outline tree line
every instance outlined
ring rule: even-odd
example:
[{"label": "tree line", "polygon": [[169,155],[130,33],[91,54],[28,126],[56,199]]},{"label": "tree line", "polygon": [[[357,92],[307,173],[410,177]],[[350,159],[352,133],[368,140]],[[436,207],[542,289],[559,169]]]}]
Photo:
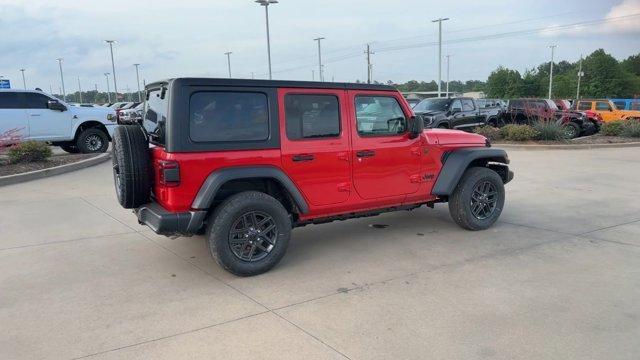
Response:
[{"label": "tree line", "polygon": [[[583,75],[580,81],[580,98],[633,98],[640,97],[640,54],[633,55],[620,62],[602,49],[598,49],[583,59],[582,64]],[[490,74],[486,81],[470,80],[465,82],[453,81],[449,83],[450,91],[461,92],[482,91],[490,98],[548,97],[550,62],[546,62],[532,69],[528,69],[522,74],[516,70],[500,66]],[[580,62],[559,61],[554,63],[552,97],[559,98],[573,99],[577,96],[578,74]],[[400,91],[437,91],[437,81],[421,82],[413,80],[405,83],[396,85]],[[443,83],[442,90],[446,89]]]}]

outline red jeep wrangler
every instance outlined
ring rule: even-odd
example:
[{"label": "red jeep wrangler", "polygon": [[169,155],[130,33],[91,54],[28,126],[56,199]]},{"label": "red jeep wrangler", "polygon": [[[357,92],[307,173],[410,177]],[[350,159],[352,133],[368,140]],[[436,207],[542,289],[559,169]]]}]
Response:
[{"label": "red jeep wrangler", "polygon": [[504,185],[513,178],[506,151],[492,148],[485,137],[454,130],[425,130],[401,94],[391,86],[357,84],[226,79],[177,78],[147,85],[144,125],[118,126],[113,137],[113,172],[118,200],[124,208],[133,208],[141,224],[146,224],[158,234],[186,236],[205,232],[212,255],[222,267],[235,274],[245,276],[262,273],[275,266],[285,254],[292,228],[312,223],[322,223],[404,209],[408,210],[440,202],[449,202],[450,215],[464,229],[481,230],[490,227],[501,214],[505,198]]}]

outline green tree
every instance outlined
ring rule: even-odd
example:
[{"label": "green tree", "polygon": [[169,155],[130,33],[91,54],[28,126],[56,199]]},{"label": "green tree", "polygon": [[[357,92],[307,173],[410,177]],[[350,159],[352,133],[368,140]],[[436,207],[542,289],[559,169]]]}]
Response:
[{"label": "green tree", "polygon": [[621,63],[623,70],[624,70],[637,76],[640,76],[640,54],[630,56]]},{"label": "green tree", "polygon": [[488,97],[506,98],[521,97],[523,81],[519,71],[508,69],[501,66],[491,73],[487,81],[486,89]]}]

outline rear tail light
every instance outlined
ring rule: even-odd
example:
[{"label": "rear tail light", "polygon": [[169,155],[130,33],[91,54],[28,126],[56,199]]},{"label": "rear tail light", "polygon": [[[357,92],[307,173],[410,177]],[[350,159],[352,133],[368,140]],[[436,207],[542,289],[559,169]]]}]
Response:
[{"label": "rear tail light", "polygon": [[158,182],[161,186],[170,187],[177,187],[180,183],[180,175],[179,166],[178,162],[174,161],[166,160],[159,160],[158,163]]}]

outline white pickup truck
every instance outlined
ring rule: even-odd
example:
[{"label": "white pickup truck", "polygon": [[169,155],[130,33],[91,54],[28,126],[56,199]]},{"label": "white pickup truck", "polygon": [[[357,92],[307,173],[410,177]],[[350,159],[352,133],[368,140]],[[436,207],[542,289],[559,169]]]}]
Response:
[{"label": "white pickup truck", "polygon": [[0,136],[10,134],[12,139],[45,141],[60,147],[69,153],[90,153],[105,152],[108,148],[112,133],[116,126],[115,110],[104,107],[79,107],[73,106],[40,91],[32,90],[11,90],[0,90]]}]

